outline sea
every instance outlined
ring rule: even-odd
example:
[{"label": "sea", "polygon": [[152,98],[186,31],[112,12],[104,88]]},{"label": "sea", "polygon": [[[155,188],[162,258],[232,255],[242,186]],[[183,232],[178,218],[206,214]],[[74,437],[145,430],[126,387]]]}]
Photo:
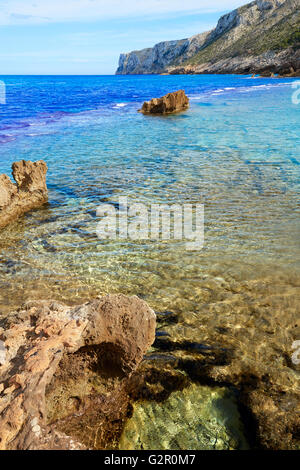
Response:
[{"label": "sea", "polygon": [[[300,190],[300,106],[297,92],[300,82],[290,78],[264,78],[236,75],[145,75],[141,76],[0,76],[6,95],[6,102],[0,105],[0,173],[11,175],[11,163],[21,160],[44,160],[48,167],[47,182],[49,193],[49,204],[27,214],[0,232],[0,315],[7,315],[28,300],[53,299],[72,305],[79,304],[108,293],[121,293],[140,296],[157,312],[177,315],[176,341],[190,340],[201,342],[207,338],[196,321],[189,329],[189,318],[194,318],[206,308],[222,315],[220,304],[227,306],[225,315],[233,315],[246,305],[257,307],[257,299],[276,298],[275,307],[284,314],[291,289],[299,284],[300,252],[299,196]],[[126,197],[130,204],[137,203],[149,207],[153,204],[201,204],[204,208],[203,247],[189,251],[184,239],[137,239],[113,237],[102,240],[97,234],[98,207],[106,203],[117,209],[120,197]],[[138,112],[143,102],[183,88],[190,100],[190,108],[182,113],[166,116],[145,116]],[[247,296],[241,295],[246,285]]]}]

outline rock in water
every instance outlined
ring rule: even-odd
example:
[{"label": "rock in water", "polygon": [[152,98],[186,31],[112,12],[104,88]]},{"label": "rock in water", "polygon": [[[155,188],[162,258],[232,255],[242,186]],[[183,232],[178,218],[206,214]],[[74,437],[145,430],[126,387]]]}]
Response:
[{"label": "rock in water", "polygon": [[[136,297],[127,297],[123,295],[109,295],[75,308],[49,301],[28,302],[20,311],[12,314],[0,322],[0,338],[6,349],[5,359],[0,366],[0,449],[79,449],[84,447],[81,442],[62,432],[60,427],[47,423],[46,387],[53,386],[53,377],[56,372],[58,383],[67,388],[66,379],[71,379],[75,388],[79,382],[83,384],[92,416],[96,414],[98,408],[110,406],[103,411],[109,416],[111,408],[118,411],[122,408],[121,394],[113,394],[109,401],[105,400],[107,395],[91,394],[97,384],[92,384],[91,372],[107,369],[110,379],[115,376],[127,378],[137,367],[155,338],[156,315],[145,302]],[[76,395],[70,395],[66,406],[72,405],[69,412],[75,407],[77,419],[83,422],[85,406],[77,390]]]},{"label": "rock in water", "polygon": [[6,174],[0,175],[0,229],[4,227],[27,212],[40,206],[47,202],[48,198],[48,193],[46,183],[47,164],[42,160],[36,162],[24,161],[16,162],[12,165],[13,176],[17,184],[14,184]]},{"label": "rock in water", "polygon": [[168,114],[180,112],[185,110],[189,108],[189,100],[184,91],[185,90],[178,90],[178,91],[170,93],[160,98],[155,98],[148,102],[144,102],[143,107],[138,111],[144,114]]}]

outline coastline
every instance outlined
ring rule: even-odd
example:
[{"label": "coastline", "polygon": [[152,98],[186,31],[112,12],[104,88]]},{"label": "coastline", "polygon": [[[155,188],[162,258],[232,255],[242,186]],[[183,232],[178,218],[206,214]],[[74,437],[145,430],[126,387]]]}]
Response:
[{"label": "coastline", "polygon": [[272,58],[272,54],[267,54],[261,57],[251,57],[226,58],[217,62],[198,64],[168,65],[160,70],[151,72],[151,70],[143,71],[142,66],[133,71],[116,72],[116,75],[227,75],[231,74],[236,75],[246,75],[276,78],[296,78],[300,76],[300,53],[295,50],[288,54],[285,50],[283,53],[283,59],[280,59]]},{"label": "coastline", "polygon": [[136,467],[146,465],[202,465],[204,455],[238,457],[262,451],[300,451],[300,133],[300,0],[232,0],[198,1],[77,0],[72,2],[16,0],[0,5],[2,43],[7,46],[0,56],[0,189],[0,451],[16,451],[29,457],[28,451],[53,451],[95,457],[100,464]]},{"label": "coastline", "polygon": [[215,28],[188,38],[174,41],[164,41],[145,49],[120,54],[119,65],[116,74],[167,73],[176,74],[203,73],[210,74],[217,73],[278,74],[285,76],[292,73],[299,77],[300,71],[299,34],[299,6],[297,0],[271,0],[264,2],[256,0],[240,7],[220,17]]}]

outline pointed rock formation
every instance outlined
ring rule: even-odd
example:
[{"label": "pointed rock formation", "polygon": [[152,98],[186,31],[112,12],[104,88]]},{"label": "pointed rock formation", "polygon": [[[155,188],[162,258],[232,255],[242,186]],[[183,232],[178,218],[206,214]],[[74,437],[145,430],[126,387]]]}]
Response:
[{"label": "pointed rock formation", "polygon": [[13,176],[17,184],[14,184],[6,174],[0,175],[0,229],[4,227],[27,212],[40,206],[47,202],[48,198],[48,193],[46,183],[47,164],[42,160],[36,162],[24,161],[16,162],[12,165]]},{"label": "pointed rock formation", "polygon": [[144,114],[170,114],[180,112],[185,110],[189,108],[189,100],[184,91],[185,90],[178,90],[178,91],[170,93],[160,98],[155,98],[148,102],[144,102],[143,107],[138,111]]}]

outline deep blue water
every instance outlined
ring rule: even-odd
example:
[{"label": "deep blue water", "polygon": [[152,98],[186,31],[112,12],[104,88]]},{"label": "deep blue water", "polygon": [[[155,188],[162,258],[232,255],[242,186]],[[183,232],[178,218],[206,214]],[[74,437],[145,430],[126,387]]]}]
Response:
[{"label": "deep blue water", "polygon": [[18,136],[27,136],[32,137],[32,129],[41,126],[49,126],[71,115],[86,112],[101,112],[114,118],[123,105],[130,106],[126,111],[134,110],[146,100],[183,88],[191,99],[205,106],[212,106],[211,98],[219,94],[226,100],[230,100],[245,93],[254,93],[256,99],[263,99],[269,93],[274,93],[276,88],[285,87],[292,83],[290,79],[275,79],[258,78],[254,80],[241,76],[204,75],[202,76],[73,76],[0,76],[6,85],[7,101],[6,105],[0,106],[0,121],[1,143],[12,140]]},{"label": "deep blue water", "polygon": [[[5,307],[33,297],[50,296],[66,299],[85,298],[100,292],[120,291],[141,295],[154,304],[168,308],[195,309],[195,281],[206,275],[243,279],[258,275],[260,269],[270,270],[299,269],[299,183],[300,145],[299,138],[300,106],[292,103],[292,79],[251,78],[244,76],[182,76],[118,76],[56,77],[0,76],[7,86],[7,104],[0,106],[0,172],[10,174],[11,163],[19,159],[32,160],[44,159],[48,165],[49,205],[24,217],[1,232],[0,301]],[[125,195],[137,202],[203,202],[205,206],[205,246],[200,253],[188,253],[180,242],[163,243],[122,241],[99,242],[95,234],[97,206],[103,202],[116,203],[119,195]],[[182,114],[165,117],[144,116],[136,112],[144,101],[178,89],[184,89],[190,99],[190,109]]]}]

